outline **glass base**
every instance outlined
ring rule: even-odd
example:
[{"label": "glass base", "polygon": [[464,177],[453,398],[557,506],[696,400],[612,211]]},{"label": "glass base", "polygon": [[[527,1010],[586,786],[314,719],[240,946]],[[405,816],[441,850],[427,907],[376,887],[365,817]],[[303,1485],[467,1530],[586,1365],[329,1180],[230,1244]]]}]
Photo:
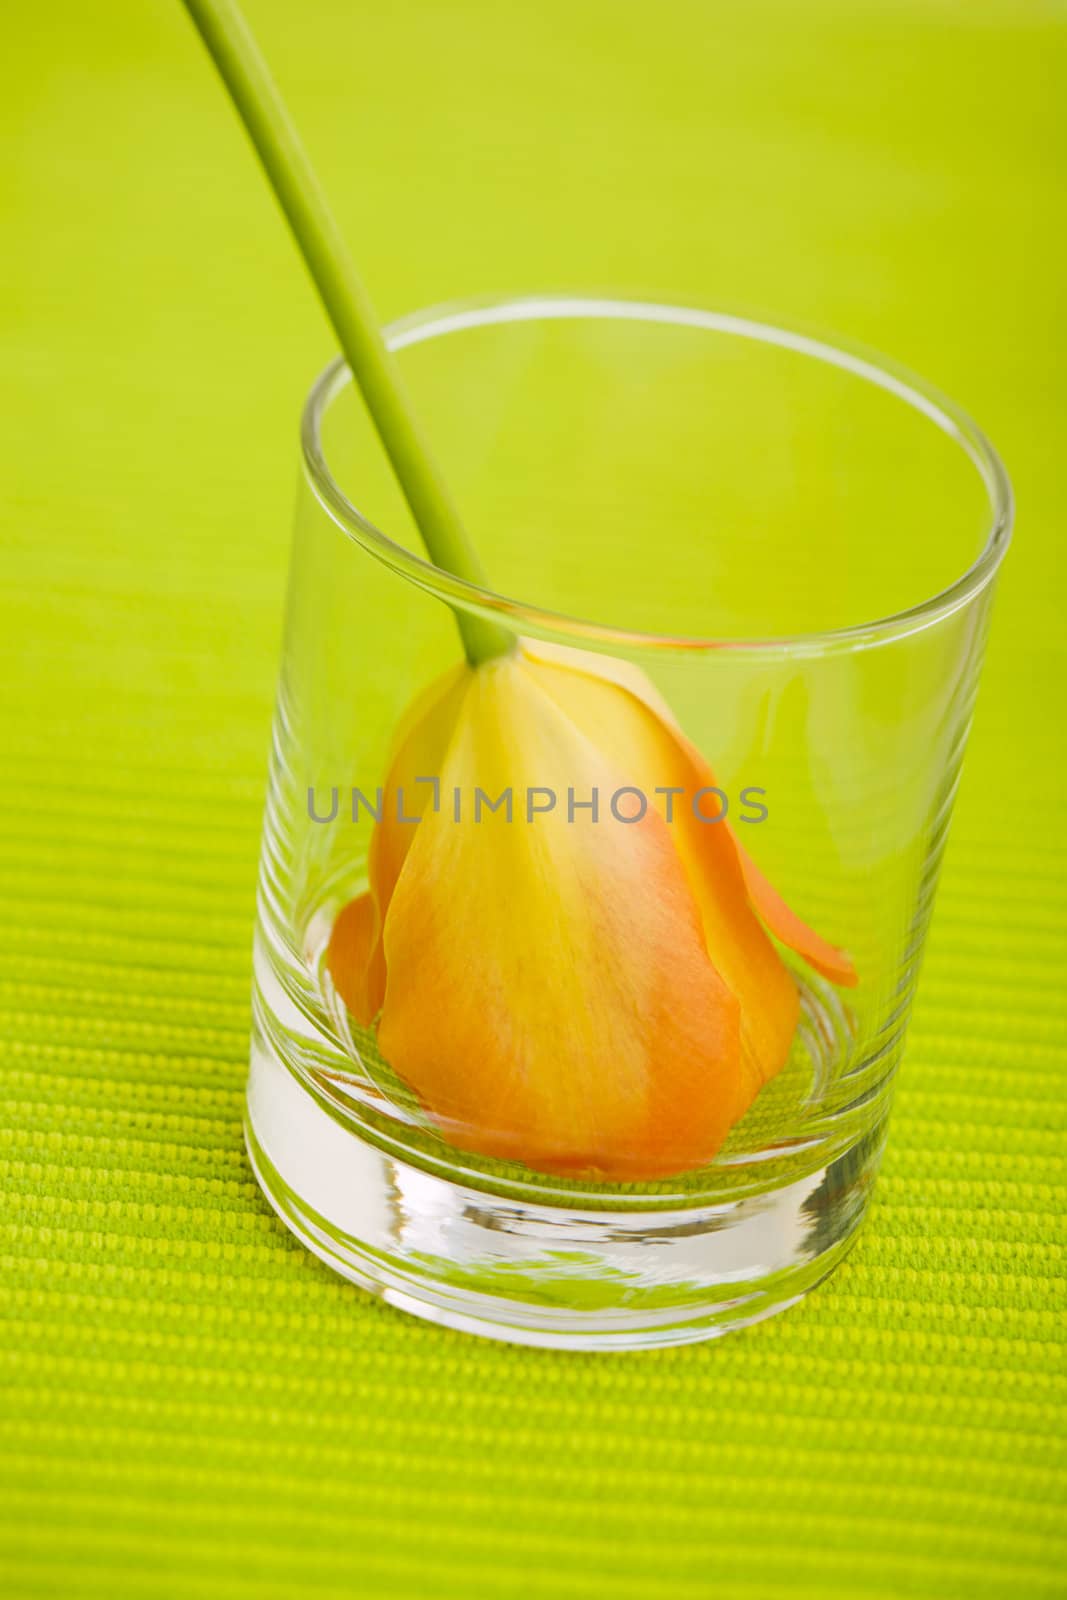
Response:
[{"label": "glass base", "polygon": [[521,1344],[581,1350],[628,1350],[704,1341],[752,1324],[791,1306],[830,1273],[850,1246],[866,1212],[884,1139],[884,1116],[858,1142],[800,1179],[741,1198],[694,1197],[693,1204],[663,1210],[623,1191],[589,1208],[524,1200],[423,1169],[340,1121],[280,1057],[258,1027],[253,1039],[245,1133],[250,1159],[263,1193],[292,1232],[327,1265],[399,1309],[459,1330]]}]

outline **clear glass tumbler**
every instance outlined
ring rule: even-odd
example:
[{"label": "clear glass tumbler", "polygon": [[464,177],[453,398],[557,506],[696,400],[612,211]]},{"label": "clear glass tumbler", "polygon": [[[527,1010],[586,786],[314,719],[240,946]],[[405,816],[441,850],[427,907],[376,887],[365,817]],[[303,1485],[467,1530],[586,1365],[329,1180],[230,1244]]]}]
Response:
[{"label": "clear glass tumbler", "polygon": [[[872,1195],[974,699],[995,575],[1010,536],[1012,496],[1002,465],[979,431],[955,406],[879,359],[804,334],[712,311],[600,299],[541,297],[428,310],[392,327],[387,336],[495,589],[483,591],[429,565],[344,365],[335,362],[314,385],[303,416],[303,461],[260,883],[246,1142],[261,1186],[285,1222],[322,1260],[399,1307],[458,1328],[529,1343],[591,1349],[654,1346],[707,1338],[781,1310],[826,1276],[852,1242]],[[488,618],[488,658],[466,662],[456,619]]]}]

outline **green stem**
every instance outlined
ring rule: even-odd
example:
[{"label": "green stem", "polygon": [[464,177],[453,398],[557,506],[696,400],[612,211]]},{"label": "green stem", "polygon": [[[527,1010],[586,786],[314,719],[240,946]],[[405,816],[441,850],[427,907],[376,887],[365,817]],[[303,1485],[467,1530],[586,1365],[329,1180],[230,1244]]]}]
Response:
[{"label": "green stem", "polygon": [[[234,0],[183,0],[210,53],[242,119],[288,221],[392,465],[431,560],[442,569],[478,586],[485,586],[485,576],[405,394],[395,360],[385,345],[368,295],[356,271],[268,67]],[[513,637],[493,621],[458,610],[455,615],[468,659],[474,664],[509,651]]]}]

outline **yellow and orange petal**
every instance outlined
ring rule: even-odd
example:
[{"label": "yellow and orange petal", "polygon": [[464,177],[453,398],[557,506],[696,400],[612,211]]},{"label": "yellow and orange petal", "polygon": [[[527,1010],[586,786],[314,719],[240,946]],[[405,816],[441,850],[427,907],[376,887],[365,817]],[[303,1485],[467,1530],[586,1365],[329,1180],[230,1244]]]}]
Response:
[{"label": "yellow and orange petal", "polygon": [[379,938],[380,920],[376,902],[372,892],[368,891],[343,906],[335,921],[326,955],[326,965],[335,988],[356,1020],[363,1026],[370,1026],[380,1009],[385,991],[385,964]]}]

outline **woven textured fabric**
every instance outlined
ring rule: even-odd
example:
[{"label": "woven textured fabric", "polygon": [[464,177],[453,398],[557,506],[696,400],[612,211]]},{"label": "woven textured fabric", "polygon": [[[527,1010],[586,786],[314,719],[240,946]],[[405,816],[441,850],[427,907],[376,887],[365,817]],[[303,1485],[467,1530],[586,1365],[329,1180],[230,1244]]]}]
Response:
[{"label": "woven textured fabric", "polygon": [[984,683],[875,1210],[855,1250],[831,1281],[781,1318],[713,1345],[640,1356],[564,1356],[492,1345],[408,1320],[330,1275],[291,1240],[256,1191],[240,1146],[254,882],[301,396],[332,347],[297,261],[177,0],[10,7],[0,68],[3,577],[0,898],[0,1590],[12,1598],[542,1597],[557,1600],[1047,1597],[1065,1594],[1064,1118],[1067,1045],[1062,453],[1067,395],[1062,289],[1067,13],[1053,0],[754,0],[746,5],[399,0],[390,6],[247,0],[384,314],[487,289],[628,284],[706,303],[759,305],[887,348],[973,408],[1001,447],[1020,490],[1020,528],[1001,585]]}]

